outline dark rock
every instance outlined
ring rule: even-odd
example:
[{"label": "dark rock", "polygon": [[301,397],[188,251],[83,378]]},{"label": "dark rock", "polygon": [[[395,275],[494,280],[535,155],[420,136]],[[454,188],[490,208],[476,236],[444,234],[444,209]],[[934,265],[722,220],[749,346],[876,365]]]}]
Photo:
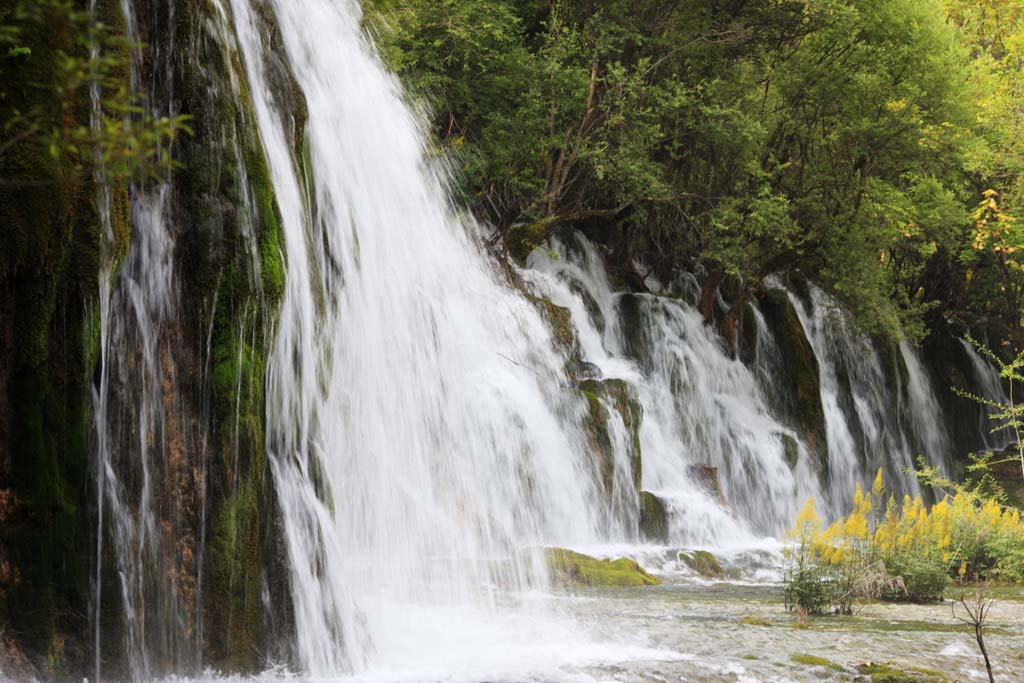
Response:
[{"label": "dark rock", "polygon": [[689,465],[687,471],[688,477],[703,490],[717,499],[723,506],[726,505],[725,497],[719,481],[718,468],[703,464]]},{"label": "dark rock", "polygon": [[666,504],[660,498],[649,492],[643,490],[640,494],[640,531],[643,538],[650,541],[662,543],[667,543],[669,535],[669,517]]},{"label": "dark rock", "polygon": [[805,334],[799,317],[786,291],[778,289],[769,289],[760,297],[759,306],[781,354],[780,367],[773,368],[776,379],[775,397],[787,421],[795,427],[811,453],[823,458],[826,452],[825,419],[820,393],[820,372],[817,358]]}]

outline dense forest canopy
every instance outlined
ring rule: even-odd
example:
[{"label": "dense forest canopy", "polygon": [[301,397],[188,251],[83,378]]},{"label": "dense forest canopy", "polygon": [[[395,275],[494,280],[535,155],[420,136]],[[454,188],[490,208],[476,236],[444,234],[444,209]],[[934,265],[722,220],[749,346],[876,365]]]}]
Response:
[{"label": "dense forest canopy", "polygon": [[673,268],[701,263],[707,268],[703,313],[714,318],[713,293],[727,278],[742,281],[719,324],[728,337],[748,299],[769,273],[802,272],[841,297],[868,329],[920,339],[928,316],[945,316],[1022,347],[1020,233],[1015,217],[1021,210],[1020,98],[1024,4],[1012,1],[892,0],[727,1],[575,0],[372,0],[367,19],[388,60],[432,112],[433,133],[458,164],[461,191],[474,210],[497,226],[495,242],[506,255],[521,256],[562,226],[572,225],[607,243],[624,280],[640,285],[635,259],[666,281]]}]

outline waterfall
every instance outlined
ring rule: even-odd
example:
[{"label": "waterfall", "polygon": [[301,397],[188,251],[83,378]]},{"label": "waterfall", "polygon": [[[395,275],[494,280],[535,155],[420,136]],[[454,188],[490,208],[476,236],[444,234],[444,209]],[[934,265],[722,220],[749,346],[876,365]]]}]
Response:
[{"label": "waterfall", "polygon": [[[671,543],[715,546],[749,542],[758,534],[775,534],[786,527],[805,498],[818,493],[817,476],[799,436],[776,419],[753,371],[740,361],[731,357],[714,331],[706,326],[693,305],[673,298],[614,293],[595,246],[580,238],[573,249],[556,240],[553,259],[544,249],[532,253],[524,276],[555,303],[570,310],[585,360],[595,364],[604,376],[625,379],[638,389],[644,413],[641,434],[643,461],[643,487],[667,501],[673,513]],[[694,476],[701,467],[715,467],[728,509]]]},{"label": "waterfall", "polygon": [[939,467],[945,476],[952,476],[952,447],[948,430],[937,397],[927,370],[922,363],[916,350],[904,339],[899,342],[898,347],[907,375],[907,406],[913,441],[917,448],[917,453],[923,456],[928,463]]},{"label": "waterfall", "polygon": [[911,472],[917,468],[916,455],[923,455],[927,463],[950,472],[951,447],[942,412],[930,380],[915,351],[905,341],[898,344],[899,361],[893,360],[888,370],[876,345],[869,337],[855,328],[849,317],[829,295],[812,285],[805,301],[790,292],[790,298],[800,317],[805,333],[817,356],[821,375],[821,400],[825,410],[831,502],[838,510],[848,509],[852,503],[851,482],[869,483],[877,469],[881,468],[889,485],[895,492],[917,494],[921,492],[920,484]]},{"label": "waterfall", "polygon": [[[189,669],[198,660],[198,604],[201,587],[201,548],[196,537],[202,527],[203,492],[202,465],[204,454],[203,436],[190,422],[178,366],[185,361],[174,262],[174,227],[170,209],[172,188],[169,175],[155,181],[134,181],[130,188],[131,246],[119,265],[115,254],[110,189],[99,175],[102,258],[100,277],[100,364],[98,381],[93,387],[96,445],[97,518],[96,561],[94,581],[95,674],[98,681],[103,673],[102,618],[105,603],[117,604],[122,615],[123,655],[130,678],[141,681],[164,671]],[[147,94],[148,101],[173,102],[172,94],[147,90],[140,80],[142,51],[133,47],[131,81],[134,92]],[[123,0],[121,7],[132,43],[138,43],[133,3]],[[98,84],[92,88],[93,126],[104,116]],[[114,572],[118,595],[104,597],[104,571]],[[173,54],[173,31],[169,31],[166,42]]]},{"label": "waterfall", "polygon": [[[852,481],[868,482],[880,466],[896,490],[918,492],[917,480],[904,472],[918,453],[949,471],[952,448],[928,369],[908,343],[884,349],[858,331],[832,298],[812,285],[806,298],[784,290],[817,365],[824,441],[807,436],[779,388],[786,356],[761,306],[749,303],[753,358],[736,357],[697,311],[699,276],[677,272],[660,296],[615,291],[598,247],[579,236],[552,241],[509,277],[481,246],[481,227],[450,204],[447,167],[428,152],[427,137],[363,31],[356,0],[215,0],[207,29],[245,73],[229,71],[231,97],[249,97],[280,217],[285,278],[267,366],[265,445],[273,477],[290,585],[296,664],[313,677],[377,670],[392,679],[446,677],[453,670],[471,680],[528,678],[529,667],[561,662],[580,636],[543,597],[549,584],[543,546],[642,545],[664,554],[677,547],[747,548],[785,530],[809,495],[829,517],[848,511]],[[115,603],[122,614],[127,673],[136,681],[201,665],[207,438],[195,390],[211,373],[214,313],[196,336],[185,336],[176,259],[175,181],[168,177],[131,186],[132,246],[116,273],[109,192],[101,182],[100,213],[105,233],[100,298],[101,360],[94,394],[98,523],[94,596],[96,678],[101,675],[103,606]],[[238,169],[238,224],[251,277],[260,280],[257,214],[238,139],[223,151]],[[232,329],[236,396],[243,395],[243,355],[262,331],[248,320],[267,303],[252,295],[238,302],[243,323]],[[640,489],[659,498],[670,512],[668,537],[657,542],[641,537]],[[229,497],[239,493],[242,404],[234,409]],[[545,303],[567,310],[576,348],[566,350]],[[975,371],[986,396],[1002,392],[989,367],[974,353]],[[603,462],[594,455],[593,410],[603,413]],[[630,424],[621,406],[634,400],[644,417]],[[131,83],[141,90],[142,55],[136,50]],[[122,6],[133,39],[137,38],[132,3]],[[94,126],[102,115],[99,90],[93,91]],[[153,98],[173,110],[172,92]],[[618,399],[595,389],[621,388]],[[172,30],[162,58],[174,51]]]},{"label": "waterfall", "polygon": [[594,538],[598,522],[592,468],[583,456],[583,436],[571,417],[579,406],[564,390],[563,357],[555,351],[550,331],[533,305],[505,284],[477,243],[477,227],[450,207],[444,174],[426,154],[425,138],[395,79],[386,73],[361,30],[358,3],[323,0],[277,0],[272,3],[286,58],[307,106],[303,166],[294,154],[282,105],[267,76],[269,46],[248,0],[230,2],[283,224],[287,262],[286,284],[269,371],[267,439],[288,548],[299,662],[314,676],[387,665],[448,652],[445,632],[466,632],[504,609],[494,588],[525,590],[545,584],[541,543]]},{"label": "waterfall", "polygon": [[[964,339],[959,339],[960,344],[969,360],[978,397],[1000,404],[1008,404],[1009,400],[1002,380],[996,367],[980,355],[974,345]],[[984,450],[1001,450],[1007,448],[1013,441],[1012,433],[1008,430],[992,431],[996,425],[989,418],[990,408],[978,406],[978,432],[982,435],[981,444]]]}]

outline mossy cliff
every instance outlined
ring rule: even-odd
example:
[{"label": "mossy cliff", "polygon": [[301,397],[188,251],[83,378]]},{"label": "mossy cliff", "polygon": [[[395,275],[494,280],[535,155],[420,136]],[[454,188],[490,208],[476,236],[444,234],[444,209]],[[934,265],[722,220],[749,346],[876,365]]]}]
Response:
[{"label": "mossy cliff", "polygon": [[[780,289],[767,289],[759,297],[757,302],[779,351],[780,357],[778,367],[773,368],[776,381],[773,390],[775,400],[787,421],[795,427],[810,451],[824,459],[827,449],[824,412],[820,392],[820,371],[815,353],[806,337],[800,320],[787,291]],[[747,332],[753,332],[752,325],[746,328]]]},{"label": "mossy cliff", "polygon": [[[175,607],[182,638],[199,645],[200,655],[185,658],[185,665],[249,671],[263,667],[268,659],[283,660],[290,613],[277,513],[264,443],[265,370],[275,315],[285,284],[280,219],[244,80],[238,55],[217,32],[226,25],[207,0],[185,0],[171,10],[155,2],[136,3],[146,106],[157,114],[185,114],[195,136],[180,135],[170,151],[175,163],[166,215],[173,244],[175,281],[173,324],[161,345],[168,422],[160,428],[168,457],[154,495],[168,567],[153,577],[173,576],[182,605]],[[79,164],[53,158],[46,144],[18,144],[0,154],[0,438],[0,616],[6,644],[22,652],[37,676],[79,677],[92,669],[90,606],[97,534],[92,390],[99,380],[101,268],[116,272],[131,244],[128,180],[109,182],[112,240],[104,244],[93,170],[86,155]],[[66,125],[89,126],[91,107],[86,87],[74,101],[59,93],[61,58],[86,49],[70,27],[41,26],[18,37],[26,52],[2,57],[3,120],[10,119],[12,103],[43,112],[60,111]],[[119,634],[123,617],[108,514],[102,563],[100,619],[104,635],[104,669],[114,675],[124,671]],[[304,116],[288,70],[279,62],[271,67],[273,81],[291,89],[293,133],[299,149]],[[98,17],[115,35],[126,35],[119,2],[101,0]],[[155,669],[180,665],[172,649],[156,653]],[[110,77],[128,83],[127,52],[123,67]],[[11,10],[0,10],[0,20],[10,20]],[[162,49],[173,36],[175,50]]]},{"label": "mossy cliff", "polygon": [[[51,670],[66,671],[84,654],[81,636],[87,629],[92,487],[90,483],[90,388],[98,347],[97,302],[102,230],[95,200],[97,189],[89,166],[72,157],[55,158],[42,132],[16,137],[24,124],[9,131],[16,139],[0,153],[0,619],[8,639],[34,661],[45,662]],[[77,91],[70,98],[61,94],[61,71],[67,57],[84,58],[84,47],[75,40],[74,25],[56,19],[52,22],[25,22],[17,41],[23,51],[0,56],[0,121],[11,122],[18,112],[66,127],[88,125],[90,105],[86,92]],[[123,251],[128,232],[126,186],[110,187],[115,256]],[[0,10],[0,24],[14,21],[12,2]]]},{"label": "mossy cliff", "polygon": [[[182,113],[188,115],[196,136],[180,145],[181,170],[175,175],[175,207],[182,230],[178,245],[178,270],[182,275],[182,316],[198,334],[188,342],[192,349],[209,349],[197,357],[204,365],[202,409],[210,446],[206,482],[207,547],[201,570],[206,579],[201,604],[203,664],[231,671],[252,671],[289,656],[280,633],[288,630],[290,609],[277,505],[265,449],[264,419],[266,366],[275,317],[284,286],[281,221],[238,53],[225,44],[223,32],[229,30],[207,1],[190,0],[176,10],[179,57],[174,66]],[[287,88],[295,110],[290,115],[297,149],[304,124],[303,101],[282,61],[271,65],[271,80]],[[267,25],[266,35],[279,34]]]}]

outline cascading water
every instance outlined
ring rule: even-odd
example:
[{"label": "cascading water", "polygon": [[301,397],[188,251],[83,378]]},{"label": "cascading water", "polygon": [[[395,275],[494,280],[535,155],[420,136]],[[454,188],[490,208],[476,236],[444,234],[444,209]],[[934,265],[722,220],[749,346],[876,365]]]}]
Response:
[{"label": "cascading water", "polygon": [[[471,638],[489,630],[499,598],[488,586],[521,590],[544,585],[545,569],[538,547],[544,542],[594,539],[598,524],[593,465],[583,457],[583,435],[570,418],[579,407],[563,389],[566,382],[549,330],[532,304],[505,285],[477,245],[472,224],[455,216],[447,201],[443,175],[429,164],[417,120],[404,105],[397,82],[383,70],[361,30],[358,3],[323,0],[278,0],[273,5],[287,60],[306,101],[305,147],[309,166],[299,170],[280,104],[267,79],[268,48],[248,0],[232,0],[231,6],[283,222],[288,267],[286,286],[268,380],[268,443],[288,546],[299,661],[308,672],[323,675],[366,668],[413,666],[455,653],[446,639],[453,629]],[[460,642],[457,657],[472,656]]]},{"label": "cascading water", "polygon": [[904,412],[910,424],[912,438],[907,439],[917,447],[916,453],[923,455],[928,463],[938,467],[947,476],[952,476],[952,445],[937,397],[927,370],[922,363],[916,350],[905,340],[901,340],[897,346],[907,374],[905,392],[898,390],[898,396],[902,399],[905,393],[906,403]]},{"label": "cascading water", "polygon": [[[805,497],[817,493],[817,476],[797,435],[774,418],[752,371],[740,361],[731,358],[720,341],[692,306],[672,298],[613,293],[601,258],[592,244],[578,238],[575,250],[556,242],[554,260],[543,249],[532,253],[525,276],[553,302],[570,310],[580,341],[583,358],[596,365],[604,376],[625,379],[638,389],[644,412],[641,434],[643,461],[643,487],[667,501],[673,511],[670,541],[676,544],[722,545],[751,542],[753,533],[770,534],[784,529]],[[697,475],[702,466],[716,468],[724,497],[732,511],[728,511]],[[792,467],[787,461],[787,439],[795,457]]]},{"label": "cascading water", "polygon": [[[981,356],[973,344],[962,338],[959,342],[969,360],[973,376],[973,385],[977,387],[976,396],[998,404],[1008,404],[1009,400],[1002,380],[997,369],[992,363]],[[992,431],[997,425],[992,422],[989,416],[990,410],[986,407],[978,411],[978,429],[982,437],[982,447],[986,450],[1003,450],[1013,442],[1012,433],[1008,430]]]},{"label": "cascading water", "polygon": [[922,454],[928,463],[949,471],[950,444],[942,422],[942,414],[929,379],[914,350],[904,341],[897,350],[907,375],[905,381],[898,363],[888,371],[896,375],[894,392],[890,387],[882,358],[871,339],[857,330],[834,300],[812,284],[806,302],[790,292],[790,298],[817,357],[821,376],[821,400],[825,412],[830,482],[830,499],[837,509],[848,509],[852,502],[851,480],[868,483],[877,469],[883,469],[887,482],[896,491],[914,494],[922,492],[919,483],[911,472],[917,467],[916,455]]},{"label": "cascading water", "polygon": [[[130,192],[132,237],[129,250],[116,273],[109,187],[98,177],[101,189],[102,259],[100,278],[100,373],[93,392],[96,437],[97,521],[96,567],[94,580],[95,676],[101,681],[104,657],[103,638],[105,605],[116,605],[122,615],[123,655],[129,677],[138,681],[164,671],[191,669],[198,660],[198,608],[201,568],[195,530],[201,529],[203,439],[186,417],[185,394],[179,387],[180,325],[174,270],[174,230],[169,210],[171,189],[169,176],[155,182],[133,182]],[[134,48],[130,83],[136,92],[146,91],[148,101],[173,102],[170,92],[157,98],[154,91],[145,90],[139,81],[141,51]],[[126,0],[120,4],[132,42],[137,44],[137,24],[132,3]],[[98,86],[93,87],[94,126],[103,116]],[[104,595],[105,572],[113,572],[117,596]],[[165,43],[173,48],[172,31]]]},{"label": "cascading water", "polygon": [[[928,371],[908,344],[892,350],[893,369],[823,292],[811,287],[808,301],[787,292],[818,364],[826,444],[816,444],[796,427],[773,389],[785,359],[762,309],[752,303],[754,359],[735,359],[692,304],[701,288],[695,276],[678,273],[667,297],[614,292],[597,247],[578,237],[535,252],[519,275],[529,294],[514,289],[479,245],[477,226],[448,204],[445,169],[428,156],[422,131],[362,30],[355,0],[217,0],[209,29],[232,55],[237,43],[247,87],[231,80],[233,97],[250,95],[281,221],[287,275],[267,372],[266,440],[287,553],[297,664],[316,677],[355,672],[392,679],[522,677],[561,665],[570,653],[596,656],[536,594],[548,585],[543,545],[594,547],[642,543],[640,487],[669,506],[668,546],[748,547],[786,528],[807,496],[816,495],[826,516],[846,511],[853,481],[867,481],[883,464],[896,487],[915,492],[917,482],[903,472],[918,451],[945,467],[951,450]],[[101,279],[101,368],[95,395],[99,518],[95,604],[97,679],[100,671],[104,556],[114,559],[129,673],[136,680],[200,665],[205,437],[189,428],[179,376],[183,353],[174,330],[179,322],[171,180],[133,188],[133,245],[115,281],[109,253]],[[260,268],[246,168],[236,137],[228,150],[239,170],[239,225],[257,281]],[[532,298],[538,295],[569,310],[580,357],[568,358]],[[261,329],[237,326],[235,393],[243,394],[243,355]],[[231,496],[239,491],[241,402],[235,402]],[[603,414],[604,462],[594,456],[593,406]],[[635,397],[644,415],[635,434],[621,406]],[[210,375],[213,316],[198,360]],[[243,322],[264,302],[249,298],[239,302]],[[586,387],[624,387],[620,400]]]}]

